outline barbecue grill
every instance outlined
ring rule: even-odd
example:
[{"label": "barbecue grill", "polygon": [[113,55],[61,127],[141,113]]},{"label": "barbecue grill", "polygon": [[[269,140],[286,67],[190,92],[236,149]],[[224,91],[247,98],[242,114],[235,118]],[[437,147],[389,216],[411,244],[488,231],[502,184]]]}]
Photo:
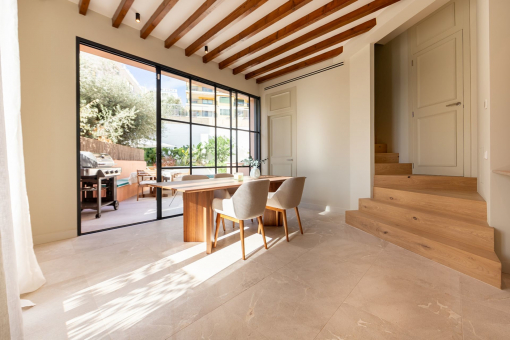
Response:
[{"label": "barbecue grill", "polygon": [[[113,159],[107,153],[95,153],[80,151],[80,158],[81,202],[81,210],[88,209],[96,210],[96,218],[101,218],[101,208],[105,206],[113,206],[114,210],[117,210],[119,206],[117,199],[117,178],[121,173],[121,167],[115,167]],[[105,197],[103,197],[103,189],[105,192]]]}]

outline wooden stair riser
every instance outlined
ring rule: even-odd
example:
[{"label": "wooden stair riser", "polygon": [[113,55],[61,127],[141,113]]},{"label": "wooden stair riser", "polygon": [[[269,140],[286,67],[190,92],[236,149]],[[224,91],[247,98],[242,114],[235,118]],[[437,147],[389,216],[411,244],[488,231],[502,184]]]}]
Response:
[{"label": "wooden stair riser", "polygon": [[399,154],[397,153],[375,153],[375,163],[399,163]]},{"label": "wooden stair riser", "polygon": [[360,199],[359,204],[360,211],[386,219],[400,225],[400,226],[414,228],[443,237],[461,242],[472,246],[491,251],[494,251],[494,229],[488,226],[466,223],[454,218],[446,218],[437,214],[427,212],[409,208],[371,199]]},{"label": "wooden stair riser", "polygon": [[403,205],[409,207],[414,207],[433,210],[451,214],[461,217],[466,217],[483,222],[487,222],[487,206],[485,201],[479,201],[431,194],[407,191],[389,188],[373,187],[374,199],[381,201]]},{"label": "wooden stair riser", "polygon": [[456,190],[477,191],[477,179],[469,177],[438,176],[403,175],[403,176],[380,175],[376,175],[374,179],[374,186],[379,187],[385,187],[397,189],[426,189],[449,190]]},{"label": "wooden stair riser", "polygon": [[381,222],[372,219],[357,211],[346,211],[346,223],[394,244],[437,262],[496,287],[501,288],[501,266],[500,262],[476,255],[440,242],[434,241],[426,238]]},{"label": "wooden stair riser", "polygon": [[375,153],[386,153],[387,151],[387,145],[385,144],[375,144]]},{"label": "wooden stair riser", "polygon": [[375,175],[411,175],[412,173],[412,164],[410,163],[376,163],[375,166]]}]

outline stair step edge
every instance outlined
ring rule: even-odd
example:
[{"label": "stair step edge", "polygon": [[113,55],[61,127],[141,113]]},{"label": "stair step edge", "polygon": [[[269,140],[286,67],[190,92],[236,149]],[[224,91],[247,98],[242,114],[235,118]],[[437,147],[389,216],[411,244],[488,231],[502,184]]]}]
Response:
[{"label": "stair step edge", "polygon": [[365,218],[374,220],[379,223],[387,225],[391,227],[396,228],[404,232],[416,235],[447,246],[458,249],[465,252],[484,258],[488,260],[500,263],[500,261],[494,251],[483,249],[465,244],[461,242],[442,236],[440,237],[412,227],[404,226],[384,218],[357,210],[352,210],[345,212],[351,214],[360,215]]},{"label": "stair step edge", "polygon": [[416,211],[422,213],[439,216],[439,217],[451,220],[459,220],[464,223],[471,225],[478,228],[486,228],[490,230],[494,230],[494,228],[489,226],[487,222],[476,219],[473,219],[464,217],[450,213],[440,212],[433,211],[425,208],[417,207],[411,207],[407,205],[380,200],[373,198],[374,199],[368,198],[361,198],[360,201],[365,200],[372,200],[384,204],[396,207],[410,211]]}]

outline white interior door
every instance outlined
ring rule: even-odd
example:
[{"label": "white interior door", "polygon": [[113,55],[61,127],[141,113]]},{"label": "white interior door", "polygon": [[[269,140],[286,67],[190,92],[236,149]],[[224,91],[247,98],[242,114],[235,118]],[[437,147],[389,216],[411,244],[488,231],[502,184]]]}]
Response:
[{"label": "white interior door", "polygon": [[413,160],[414,166],[413,173],[435,175],[464,176],[463,156],[464,124],[463,60],[462,55],[462,30],[443,39],[413,55],[412,66],[413,110]]},{"label": "white interior door", "polygon": [[286,90],[267,95],[268,109],[269,145],[269,174],[277,176],[297,176],[296,162],[297,152],[296,148],[297,142],[296,134],[297,128],[296,122],[295,89]]}]

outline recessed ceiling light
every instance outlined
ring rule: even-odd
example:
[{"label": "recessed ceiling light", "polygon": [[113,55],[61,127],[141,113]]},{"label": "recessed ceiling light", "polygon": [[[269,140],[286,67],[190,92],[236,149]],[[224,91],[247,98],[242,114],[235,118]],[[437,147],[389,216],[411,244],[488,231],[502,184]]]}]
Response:
[{"label": "recessed ceiling light", "polygon": [[140,22],[140,14],[138,13],[137,12],[135,18],[136,22]]},{"label": "recessed ceiling light", "polygon": [[205,46],[205,52],[207,55],[208,51],[208,46]]}]

